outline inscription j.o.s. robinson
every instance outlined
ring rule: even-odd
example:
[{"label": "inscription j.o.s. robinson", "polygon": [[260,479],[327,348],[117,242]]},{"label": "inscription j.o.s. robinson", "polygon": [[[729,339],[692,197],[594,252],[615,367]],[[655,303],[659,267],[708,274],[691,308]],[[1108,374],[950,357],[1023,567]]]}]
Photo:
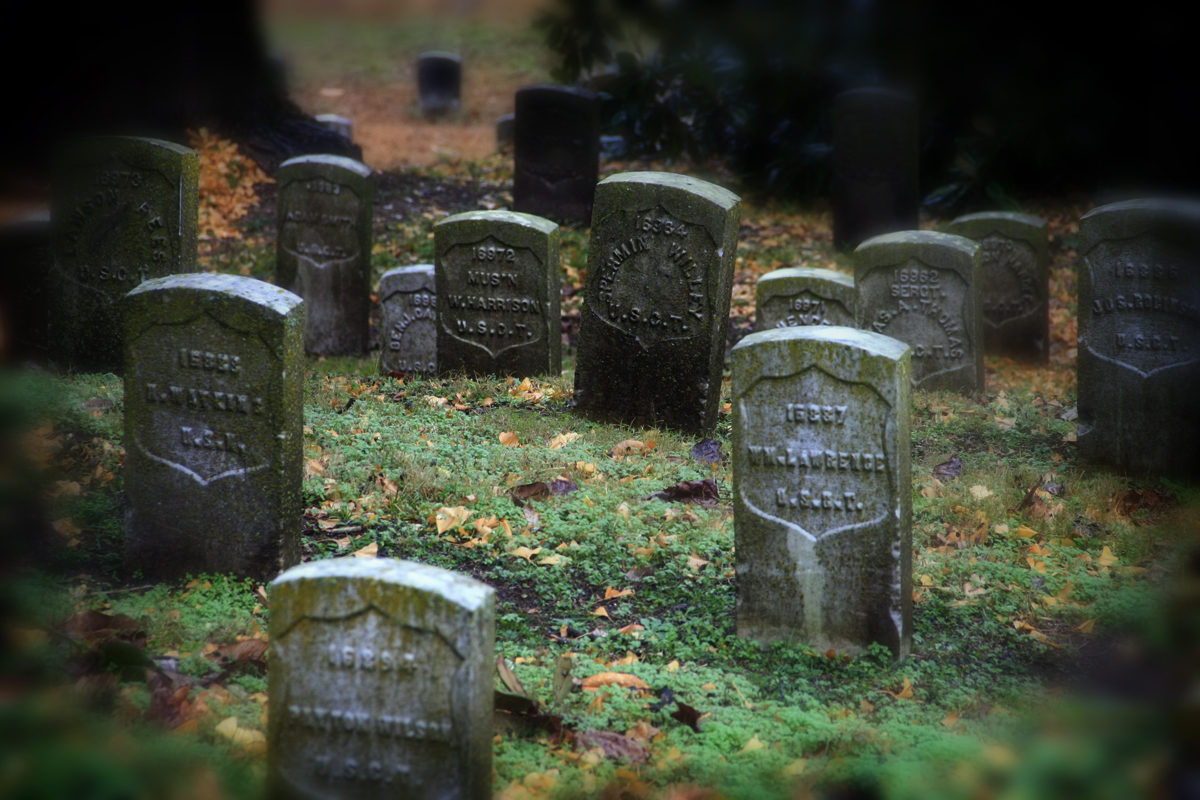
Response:
[{"label": "inscription j.o.s. robinson", "polygon": [[738,481],[743,500],[758,512],[793,524],[814,538],[882,518],[889,510],[891,455],[884,438],[888,406],[881,396],[867,385],[842,381],[815,367],[793,376],[761,378],[739,398],[747,468]]},{"label": "inscription j.o.s. robinson", "polygon": [[543,268],[536,255],[528,248],[512,248],[490,236],[479,242],[451,246],[441,258],[447,273],[447,285],[458,289],[446,296],[447,313],[441,324],[454,338],[485,349],[493,358],[512,348],[535,343],[544,338],[544,310],[538,298],[539,271]]}]

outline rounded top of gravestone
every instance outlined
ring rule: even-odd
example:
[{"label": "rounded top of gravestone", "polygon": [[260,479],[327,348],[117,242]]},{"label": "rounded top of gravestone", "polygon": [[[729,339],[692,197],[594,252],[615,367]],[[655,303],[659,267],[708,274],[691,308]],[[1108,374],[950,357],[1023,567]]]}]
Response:
[{"label": "rounded top of gravestone", "polygon": [[836,283],[852,290],[855,286],[853,277],[833,270],[809,267],[791,267],[774,270],[763,275],[758,280],[759,286],[765,282],[798,279],[822,280]]},{"label": "rounded top of gravestone", "polygon": [[89,137],[77,141],[77,145],[92,146],[130,146],[134,144],[147,145],[178,155],[184,156],[196,153],[191,148],[169,141],[146,137],[110,135]]},{"label": "rounded top of gravestone", "polygon": [[775,328],[750,334],[742,339],[733,347],[733,352],[759,344],[771,342],[795,342],[804,341],[843,345],[854,347],[869,354],[893,360],[900,360],[910,349],[908,345],[893,338],[873,332],[844,326],[799,326],[795,327]]},{"label": "rounded top of gravestone", "polygon": [[591,100],[599,98],[597,94],[589,90],[578,87],[556,84],[539,84],[537,85],[523,87],[515,93],[519,96],[525,96],[538,93],[550,93],[560,95],[570,95]]},{"label": "rounded top of gravestone", "polygon": [[666,172],[634,171],[612,175],[597,185],[625,184],[632,186],[656,186],[684,191],[704,198],[723,209],[728,210],[741,203],[741,198],[732,192],[715,184],[689,176]]},{"label": "rounded top of gravestone", "polygon": [[[344,557],[310,562],[286,571],[272,582],[272,587],[303,581],[347,580],[376,582],[418,590],[439,596],[458,607],[470,611],[484,607],[493,593],[492,588],[468,576],[437,567],[397,559]],[[347,597],[343,599],[346,605],[353,605],[356,598]],[[345,609],[328,609],[332,613],[339,613]]]},{"label": "rounded top of gravestone", "polygon": [[397,293],[417,291],[424,289],[431,292],[434,290],[435,268],[433,264],[420,264],[395,268],[386,272],[381,276],[379,284],[379,293],[380,301],[386,300],[392,295]]},{"label": "rounded top of gravestone", "polygon": [[870,257],[872,262],[887,263],[887,259],[891,257],[903,258],[915,253],[918,257],[922,251],[933,249],[944,255],[953,254],[971,260],[975,258],[980,248],[978,243],[970,239],[957,235],[927,231],[900,231],[875,236],[863,242],[854,250],[855,259]]},{"label": "rounded top of gravestone", "polygon": [[515,121],[515,114],[507,114],[501,116],[497,118],[497,123],[499,124],[511,121]]},{"label": "rounded top of gravestone", "polygon": [[557,224],[542,217],[526,213],[504,210],[492,210],[490,211],[476,211],[466,212],[450,216],[435,224],[435,228],[451,224],[468,222],[489,223],[504,223],[533,229],[549,235],[559,228]]},{"label": "rounded top of gravestone", "polygon": [[51,223],[51,213],[47,208],[26,213],[6,221],[1,225],[5,230],[9,230],[27,226],[35,226]]},{"label": "rounded top of gravestone", "polygon": [[435,268],[433,264],[418,264],[406,266],[397,267],[387,271],[381,276],[381,281],[385,279],[410,275],[422,275],[432,273]]},{"label": "rounded top of gravestone", "polygon": [[294,157],[285,161],[280,165],[280,171],[292,166],[315,165],[325,165],[339,167],[355,173],[364,178],[369,177],[373,172],[372,168],[360,162],[346,157],[326,154],[311,154]]},{"label": "rounded top of gravestone", "polygon": [[1089,253],[1101,240],[1133,238],[1153,230],[1172,237],[1195,241],[1200,235],[1200,202],[1192,199],[1164,198],[1144,198],[1118,202],[1098,207],[1084,215],[1080,221],[1080,253]]},{"label": "rounded top of gravestone", "polygon": [[998,222],[1011,222],[1043,229],[1049,228],[1047,221],[1038,216],[1017,212],[995,211],[985,211],[959,216],[949,223],[950,227],[962,225],[970,225],[974,227],[983,224]]},{"label": "rounded top of gravestone", "polygon": [[262,281],[242,276],[202,273],[172,275],[143,282],[127,294],[126,298],[149,297],[162,292],[185,290],[211,293],[216,292],[234,298],[244,300],[284,316],[303,301],[300,297],[285,289]]},{"label": "rounded top of gravestone", "polygon": [[461,56],[457,53],[446,51],[430,51],[421,54],[417,57],[419,61],[426,60],[448,60],[461,63]]},{"label": "rounded top of gravestone", "polygon": [[348,125],[352,125],[352,120],[348,118],[335,114],[322,114],[316,116],[315,119],[319,122],[324,122]]}]

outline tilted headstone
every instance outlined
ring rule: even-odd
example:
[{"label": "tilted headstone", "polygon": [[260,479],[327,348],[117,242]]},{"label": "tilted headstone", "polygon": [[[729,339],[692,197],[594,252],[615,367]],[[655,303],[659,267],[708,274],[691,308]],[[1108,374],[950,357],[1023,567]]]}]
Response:
[{"label": "tilted headstone", "polygon": [[911,649],[912,625],[910,426],[910,349],[892,338],[850,328],[809,326],[762,331],[743,338],[732,350],[734,516],[738,582],[737,635],[766,644],[782,641],[807,644],[822,652],[857,653],[878,642],[902,659]]},{"label": "tilted headstone", "polygon": [[99,137],[78,141],[63,152],[54,169],[52,207],[52,251],[55,264],[51,284],[51,357],[77,370],[120,372],[123,348],[119,304],[124,295],[146,279],[198,271],[198,155],[192,150],[169,142],[135,137]]},{"label": "tilted headstone", "polygon": [[590,91],[569,87],[548,85],[522,88],[515,95],[515,127],[513,201],[515,210],[558,220],[590,221],[599,167],[599,99]]},{"label": "tilted headstone", "polygon": [[742,206],[739,197],[721,187],[694,178],[668,173],[633,172],[615,175],[597,185],[583,313],[577,353],[574,400],[578,411],[592,419],[646,426],[662,425],[688,432],[707,432],[715,425],[721,389],[735,253]]},{"label": "tilted headstone", "polygon": [[278,170],[278,222],[276,284],[298,294],[306,303],[305,347],[308,352],[326,355],[356,355],[367,351],[371,283],[372,215],[375,190],[370,168],[349,158],[329,155],[308,155],[286,160]]},{"label": "tilted headstone", "polygon": [[987,353],[1012,357],[1021,361],[1045,363],[1049,356],[1049,247],[1047,222],[1039,217],[1011,212],[983,212],[959,217],[949,224],[945,232],[978,241],[982,248],[982,273],[984,348]]},{"label": "tilted headstone", "polygon": [[557,376],[561,371],[561,275],[558,225],[539,217],[508,211],[476,211],[450,216],[435,225],[437,320],[437,369],[442,374],[459,371],[472,375]]},{"label": "tilted headstone", "polygon": [[761,275],[756,284],[756,332],[773,328],[815,325],[855,327],[856,292],[853,277],[830,270],[813,268],[797,267],[777,270]]},{"label": "tilted headstone", "polygon": [[456,54],[445,52],[430,52],[419,55],[417,67],[419,106],[422,113],[434,115],[444,114],[458,109],[461,100],[462,66],[461,58]]},{"label": "tilted headstone", "polygon": [[1148,199],[1105,205],[1090,212],[1080,221],[1078,325],[1078,450],[1080,463],[1114,467],[1137,478],[1165,476],[1191,477],[1200,474],[1200,202]]},{"label": "tilted headstone", "polygon": [[129,293],[123,302],[126,337],[125,423],[126,566],[153,578],[176,578],[187,574],[230,573],[266,581],[300,560],[301,487],[303,472],[303,303],[298,296],[265,282],[237,276],[198,273],[150,280]]},{"label": "tilted headstone", "polygon": [[837,247],[852,248],[868,238],[881,234],[918,228],[919,184],[919,132],[915,100],[906,94],[877,88],[865,88],[846,92],[835,98],[833,113],[833,216],[834,240]]},{"label": "tilted headstone", "polygon": [[515,114],[508,114],[498,118],[496,125],[497,146],[510,145],[515,141]]},{"label": "tilted headstone", "polygon": [[380,280],[379,294],[381,311],[381,345],[380,374],[409,373],[435,376],[437,347],[435,272],[433,265],[425,264],[395,268],[385,273]]},{"label": "tilted headstone", "polygon": [[348,118],[334,114],[322,114],[315,117],[316,121],[328,129],[334,131],[348,140],[353,142],[353,121]]},{"label": "tilted headstone", "polygon": [[494,591],[470,577],[435,567],[388,559],[341,558],[313,562],[290,570],[272,583],[270,698],[271,712],[268,725],[268,794],[278,800],[375,800],[379,798],[454,798],[480,800],[492,797]]},{"label": "tilted headstone", "polygon": [[52,259],[50,246],[51,232],[50,214],[47,210],[28,214],[0,226],[0,336],[3,340],[0,350],[14,360],[46,361],[48,353],[50,291],[48,285],[51,278]]},{"label": "tilted headstone", "polygon": [[931,232],[902,232],[873,237],[854,251],[858,327],[898,339],[912,347],[912,379],[914,388],[970,393],[983,391],[985,378],[982,341],[981,248],[976,242],[961,237]]}]

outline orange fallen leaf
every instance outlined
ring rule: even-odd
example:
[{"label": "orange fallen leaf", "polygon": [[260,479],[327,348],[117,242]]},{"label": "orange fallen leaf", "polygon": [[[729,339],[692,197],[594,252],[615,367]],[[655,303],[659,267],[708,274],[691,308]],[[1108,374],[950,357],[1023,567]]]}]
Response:
[{"label": "orange fallen leaf", "polygon": [[1096,618],[1086,620],[1075,629],[1085,634],[1091,634],[1093,631]]},{"label": "orange fallen leaf", "polygon": [[602,606],[598,606],[595,610],[589,613],[594,616],[609,618],[609,615],[606,608]]},{"label": "orange fallen leaf", "polygon": [[352,553],[352,557],[363,558],[378,558],[378,543],[372,543]]},{"label": "orange fallen leaf", "polygon": [[509,447],[519,447],[519,440],[516,434],[510,431],[499,433],[499,440],[502,445]]},{"label": "orange fallen leaf", "polygon": [[959,714],[955,711],[951,711],[946,717],[941,720],[941,724],[948,728],[954,727],[959,721]]},{"label": "orange fallen leaf", "polygon": [[606,588],[605,594],[603,599],[606,600],[627,596],[633,594],[633,590],[629,589],[625,589],[619,591],[610,586]]},{"label": "orange fallen leaf", "polygon": [[582,679],[582,688],[587,691],[594,691],[602,686],[614,685],[625,688],[646,689],[650,688],[643,680],[632,674],[612,672],[604,672]]}]

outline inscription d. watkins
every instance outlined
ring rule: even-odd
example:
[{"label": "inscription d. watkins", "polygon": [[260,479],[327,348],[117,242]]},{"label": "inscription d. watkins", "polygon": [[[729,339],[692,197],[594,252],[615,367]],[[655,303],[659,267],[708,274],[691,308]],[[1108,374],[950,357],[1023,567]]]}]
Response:
[{"label": "inscription d. watkins", "polygon": [[895,454],[886,443],[887,402],[868,385],[843,381],[813,367],[796,376],[761,378],[739,399],[748,467],[738,483],[743,500],[760,515],[798,528],[812,539],[881,521],[891,508],[890,491]]}]

